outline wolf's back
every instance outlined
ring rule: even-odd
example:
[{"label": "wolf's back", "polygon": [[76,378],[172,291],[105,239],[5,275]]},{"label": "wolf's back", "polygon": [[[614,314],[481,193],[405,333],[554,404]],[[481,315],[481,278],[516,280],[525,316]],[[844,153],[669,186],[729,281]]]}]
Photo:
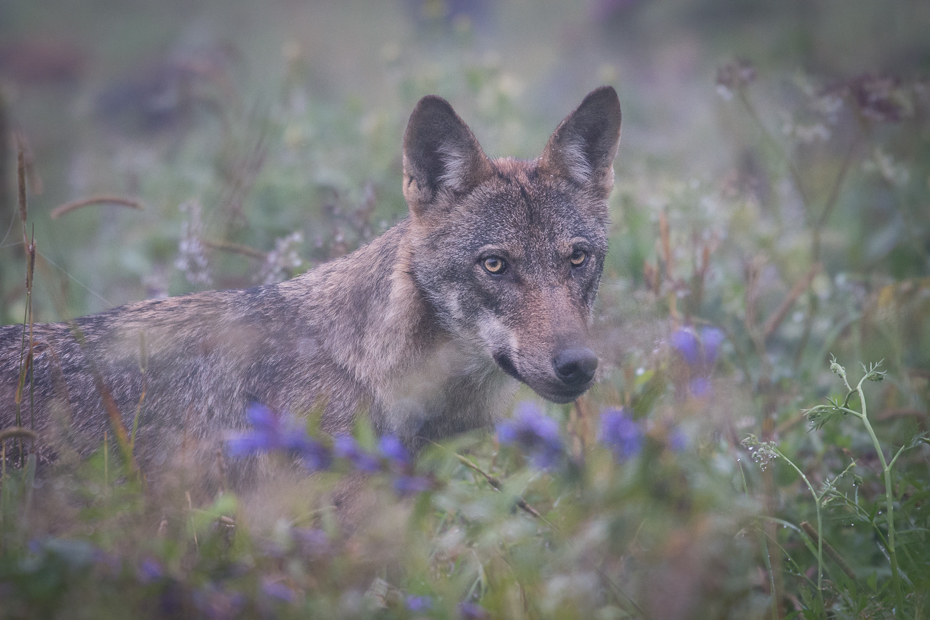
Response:
[{"label": "wolf's back", "polygon": [[[36,430],[46,451],[73,450],[84,455],[100,445],[106,431],[119,432],[112,417],[114,408],[124,429],[131,429],[138,411],[140,420],[137,441],[140,459],[161,461],[185,443],[210,437],[220,439],[223,431],[242,427],[244,409],[249,399],[267,402],[277,384],[284,384],[298,362],[293,347],[295,337],[273,312],[286,313],[286,309],[276,304],[277,293],[273,286],[243,291],[215,292],[133,304],[62,324],[41,324],[32,327],[32,362],[16,406],[21,364],[28,358],[29,337],[23,346],[23,326],[0,327],[0,423],[4,428],[18,424]],[[312,381],[303,385],[312,390]]]}]

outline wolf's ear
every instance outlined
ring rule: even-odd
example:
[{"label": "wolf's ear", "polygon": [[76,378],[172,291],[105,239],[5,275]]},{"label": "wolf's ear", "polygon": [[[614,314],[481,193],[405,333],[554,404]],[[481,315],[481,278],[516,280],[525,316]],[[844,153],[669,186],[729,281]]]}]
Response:
[{"label": "wolf's ear", "polygon": [[608,194],[613,185],[613,161],[617,152],[620,137],[621,111],[618,97],[613,87],[603,86],[588,94],[578,108],[565,118],[552,135],[541,156],[540,170],[546,173],[558,175],[585,186],[591,186]]},{"label": "wolf's ear", "polygon": [[420,215],[433,203],[440,192],[462,193],[473,189],[493,172],[491,165],[475,137],[465,123],[459,118],[446,100],[436,96],[426,96],[420,100],[412,113],[405,132],[403,149],[404,195],[414,215]]}]

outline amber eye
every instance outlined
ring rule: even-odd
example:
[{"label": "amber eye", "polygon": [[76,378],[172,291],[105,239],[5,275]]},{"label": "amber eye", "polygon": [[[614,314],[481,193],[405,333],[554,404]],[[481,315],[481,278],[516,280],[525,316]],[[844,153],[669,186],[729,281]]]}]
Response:
[{"label": "amber eye", "polygon": [[499,275],[505,272],[506,268],[506,263],[504,259],[496,256],[490,256],[482,259],[482,267],[489,273],[495,275]]},{"label": "amber eye", "polygon": [[583,250],[579,249],[575,249],[570,257],[570,261],[573,267],[580,267],[584,265],[587,261],[588,257],[588,253]]}]

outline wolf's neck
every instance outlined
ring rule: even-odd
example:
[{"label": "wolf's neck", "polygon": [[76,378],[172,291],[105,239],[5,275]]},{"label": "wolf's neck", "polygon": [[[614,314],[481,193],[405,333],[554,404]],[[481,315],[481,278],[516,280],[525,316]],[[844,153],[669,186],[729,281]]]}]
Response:
[{"label": "wolf's neck", "polygon": [[300,298],[301,319],[317,333],[324,347],[336,362],[354,375],[358,381],[368,386],[381,385],[449,338],[432,317],[432,310],[410,276],[409,250],[405,235],[410,222],[404,220],[367,245],[344,257],[325,264],[303,276],[282,284],[282,291]]}]

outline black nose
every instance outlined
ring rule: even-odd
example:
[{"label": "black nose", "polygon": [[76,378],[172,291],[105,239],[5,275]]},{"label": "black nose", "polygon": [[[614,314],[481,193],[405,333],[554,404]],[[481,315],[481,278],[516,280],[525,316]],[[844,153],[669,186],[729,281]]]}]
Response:
[{"label": "black nose", "polygon": [[591,349],[583,347],[576,347],[563,350],[557,354],[553,361],[555,372],[560,380],[567,385],[575,387],[583,385],[591,381],[594,376],[598,363],[598,358]]}]

